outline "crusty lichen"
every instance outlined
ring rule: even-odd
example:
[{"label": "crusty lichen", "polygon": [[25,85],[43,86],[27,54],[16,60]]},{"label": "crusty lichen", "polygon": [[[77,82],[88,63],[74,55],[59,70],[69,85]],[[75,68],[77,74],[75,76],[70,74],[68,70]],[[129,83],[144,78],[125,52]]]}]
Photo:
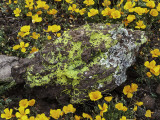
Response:
[{"label": "crusty lichen", "polygon": [[[26,75],[27,77],[26,83],[32,87],[37,86],[41,86],[47,84],[54,84],[58,85],[73,86],[69,89],[66,88],[62,91],[70,95],[72,103],[76,103],[81,101],[87,98],[88,94],[88,90],[92,90],[104,88],[105,84],[110,84],[114,80],[117,85],[121,84],[126,78],[126,69],[132,64],[135,59],[135,54],[134,50],[138,51],[139,46],[143,43],[137,43],[133,34],[132,36],[132,32],[125,29],[118,25],[108,26],[101,24],[93,25],[85,25],[81,27],[71,30],[65,32],[62,37],[59,38],[50,43],[50,47],[46,48],[39,52],[39,56],[38,56],[41,61],[36,65],[28,67]],[[144,43],[145,41],[143,37],[141,37],[143,42]]]}]

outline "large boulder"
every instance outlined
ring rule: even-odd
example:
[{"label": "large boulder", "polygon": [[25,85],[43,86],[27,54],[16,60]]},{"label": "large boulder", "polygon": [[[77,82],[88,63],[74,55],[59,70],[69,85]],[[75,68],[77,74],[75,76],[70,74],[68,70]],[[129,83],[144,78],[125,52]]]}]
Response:
[{"label": "large boulder", "polygon": [[[119,25],[90,24],[92,25],[87,24],[75,29],[64,32],[63,36],[55,40],[44,46],[42,50],[36,53],[29,56],[28,58],[20,60],[18,65],[12,68],[12,75],[17,83],[21,83],[25,82],[29,87],[33,88],[37,86],[43,86],[48,85],[57,88],[54,97],[57,98],[64,94],[69,95],[71,103],[79,103],[84,100],[88,98],[88,92],[95,90],[99,90],[102,92],[107,92],[112,90],[127,80],[126,72],[127,68],[131,66],[134,62],[140,46],[147,41],[143,31],[126,29]],[[55,92],[50,92],[53,94]]]}]

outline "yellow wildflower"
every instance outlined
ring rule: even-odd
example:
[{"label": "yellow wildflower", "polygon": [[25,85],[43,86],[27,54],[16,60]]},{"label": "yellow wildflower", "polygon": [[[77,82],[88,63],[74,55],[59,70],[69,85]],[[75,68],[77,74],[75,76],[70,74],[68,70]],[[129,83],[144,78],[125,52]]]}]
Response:
[{"label": "yellow wildflower", "polygon": [[144,64],[144,66],[150,69],[154,68],[156,65],[156,63],[153,59],[149,64],[149,61],[146,61]]},{"label": "yellow wildflower", "polygon": [[46,1],[44,1],[38,0],[37,2],[36,0],[37,6],[37,8],[44,8],[46,4]]},{"label": "yellow wildflower", "polygon": [[137,91],[138,85],[134,83],[132,83],[131,86],[131,90],[130,90],[132,93]]},{"label": "yellow wildflower", "polygon": [[137,107],[136,105],[133,109],[133,111],[137,111]]},{"label": "yellow wildflower", "polygon": [[47,3],[44,7],[45,10],[48,10],[49,9],[49,5]]},{"label": "yellow wildflower", "polygon": [[[32,99],[28,101],[28,105],[31,106],[33,106],[35,103],[35,99]],[[36,49],[37,51],[39,50],[37,49]],[[34,50],[34,52],[35,52],[35,51]]]},{"label": "yellow wildflower", "polygon": [[87,118],[91,120],[92,120],[92,118],[89,114],[85,113],[82,114],[83,118]]},{"label": "yellow wildflower", "polygon": [[124,108],[123,103],[117,103],[116,105],[115,103],[115,108],[117,108],[119,110],[123,110],[123,106]]},{"label": "yellow wildflower", "polygon": [[112,12],[112,8],[111,10],[109,7],[106,8],[100,13],[104,16],[110,16],[113,11]]},{"label": "yellow wildflower", "polygon": [[122,116],[123,117],[119,119],[121,120],[127,120],[125,116]]},{"label": "yellow wildflower", "polygon": [[143,2],[149,2],[149,0],[143,0]]},{"label": "yellow wildflower", "polygon": [[64,113],[66,114],[70,113],[74,113],[76,111],[76,107],[75,109],[72,104],[67,105],[69,106],[64,106],[63,109]]},{"label": "yellow wildflower", "polygon": [[153,113],[149,110],[147,110],[145,114],[146,117],[151,117],[151,113]]},{"label": "yellow wildflower", "polygon": [[80,120],[81,118],[81,116],[76,115],[74,116],[75,120]]},{"label": "yellow wildflower", "polygon": [[42,13],[41,9],[39,12],[38,10],[36,14],[38,15],[41,15]]},{"label": "yellow wildflower", "polygon": [[72,4],[73,2],[73,0],[65,0],[66,2]]},{"label": "yellow wildflower", "polygon": [[79,10],[79,14],[82,15],[86,12],[86,8],[83,8]]},{"label": "yellow wildflower", "polygon": [[18,2],[18,0],[14,0],[14,3],[17,4]]},{"label": "yellow wildflower", "polygon": [[152,77],[152,74],[149,72],[146,73],[146,74],[148,77]]},{"label": "yellow wildflower", "polygon": [[51,26],[49,25],[47,30],[43,30],[46,32],[57,32],[62,29],[61,28],[59,25],[53,25]]},{"label": "yellow wildflower", "polygon": [[49,116],[48,118],[43,112],[42,114],[38,114],[35,119],[36,120],[49,120]]},{"label": "yellow wildflower", "polygon": [[128,15],[127,17],[127,21],[130,22],[131,22],[136,19],[135,15]]},{"label": "yellow wildflower", "polygon": [[97,13],[98,15],[98,10],[96,9],[92,9],[94,8],[90,9],[90,12],[88,12],[88,17],[91,17],[96,15]]},{"label": "yellow wildflower", "polygon": [[109,7],[107,6],[111,5],[111,1],[109,0],[103,0],[105,1],[101,4],[105,7]]},{"label": "yellow wildflower", "polygon": [[115,11],[111,13],[112,18],[115,19],[120,18],[121,17],[121,13],[117,10],[115,10]]},{"label": "yellow wildflower", "polygon": [[160,65],[159,65],[157,66],[156,66],[150,69],[150,72],[154,74],[156,76],[158,76],[160,73]]},{"label": "yellow wildflower", "polygon": [[124,6],[124,9],[127,10],[129,10],[129,13],[131,9],[135,6],[135,2],[132,3],[131,1],[127,2],[126,3]]},{"label": "yellow wildflower", "polygon": [[86,4],[86,6],[94,5],[94,0],[86,0],[82,3]]},{"label": "yellow wildflower", "polygon": [[50,15],[54,15],[58,12],[57,11],[56,9],[52,9],[46,12]]},{"label": "yellow wildflower", "polygon": [[16,45],[12,48],[15,50],[19,49],[20,48],[21,48],[21,52],[25,52],[27,50],[24,48],[29,46],[29,43],[26,43],[26,45],[23,41],[19,43],[21,44],[20,45]]},{"label": "yellow wildflower", "polygon": [[43,21],[42,20],[42,18],[37,15],[39,14],[36,14],[32,16],[32,23],[39,22]]},{"label": "yellow wildflower", "polygon": [[99,115],[97,115],[95,120],[105,120],[105,118],[101,118],[101,116]]},{"label": "yellow wildflower", "polygon": [[35,47],[32,47],[32,50],[29,52],[32,53],[37,52],[39,49]]},{"label": "yellow wildflower", "polygon": [[151,9],[150,11],[150,15],[154,16],[154,17],[158,16],[158,13],[157,9]]},{"label": "yellow wildflower", "polygon": [[4,111],[5,112],[1,114],[1,118],[10,119],[11,119],[13,115],[12,116],[13,109],[10,109],[10,111],[7,107]]},{"label": "yellow wildflower", "polygon": [[47,36],[47,39],[50,40],[51,40],[52,37],[51,36]]},{"label": "yellow wildflower", "polygon": [[10,0],[8,1],[10,2],[6,3],[8,5],[12,3],[12,1]]},{"label": "yellow wildflower", "polygon": [[146,4],[147,7],[154,8],[155,6],[155,2],[153,1],[148,1]]},{"label": "yellow wildflower", "polygon": [[19,102],[19,106],[22,107],[27,108],[28,106],[28,100],[27,99],[23,99]]},{"label": "yellow wildflower", "polygon": [[22,120],[28,118],[27,115],[28,113],[29,115],[30,111],[29,109],[24,110],[26,109],[23,107],[19,107],[18,111],[19,109],[19,112],[16,112],[16,117],[22,119]]},{"label": "yellow wildflower", "polygon": [[33,31],[32,36],[29,37],[32,37],[34,39],[38,39],[40,36],[40,34],[37,34],[35,31],[34,33]]},{"label": "yellow wildflower", "polygon": [[60,37],[61,35],[61,33],[57,33],[57,37]]},{"label": "yellow wildflower", "polygon": [[91,92],[90,91],[89,96],[92,101],[96,101],[102,98],[101,92],[99,91],[94,91],[96,92]]},{"label": "yellow wildflower", "polygon": [[146,25],[144,25],[143,21],[139,20],[140,21],[136,22],[137,26],[134,27],[140,29],[145,29],[146,27]]},{"label": "yellow wildflower", "polygon": [[60,113],[62,113],[61,109],[54,110],[50,109],[50,116],[55,119],[58,119],[62,114]]},{"label": "yellow wildflower", "polygon": [[32,116],[27,120],[35,120],[35,118],[36,117]]},{"label": "yellow wildflower", "polygon": [[153,58],[156,57],[160,56],[160,52],[159,49],[155,49],[149,52],[151,53]]},{"label": "yellow wildflower", "polygon": [[112,96],[108,96],[104,98],[107,102],[110,102],[112,100]]},{"label": "yellow wildflower", "polygon": [[143,102],[136,102],[136,105],[141,106],[143,105]]},{"label": "yellow wildflower", "polygon": [[53,1],[59,2],[62,0],[55,0]]},{"label": "yellow wildflower", "polygon": [[32,16],[32,12],[29,12],[25,15],[28,16]]},{"label": "yellow wildflower", "polygon": [[31,10],[33,9],[33,4],[34,6],[33,0],[29,1],[30,0],[25,0],[26,5],[25,6],[27,9],[28,7],[30,11]]},{"label": "yellow wildflower", "polygon": [[124,105],[122,110],[124,111],[124,112],[128,110],[129,109],[125,106]]},{"label": "yellow wildflower", "polygon": [[147,11],[143,8],[139,7],[135,7],[134,10],[138,15],[141,15],[145,13]]},{"label": "yellow wildflower", "polygon": [[105,102],[103,105],[103,108],[99,103],[98,106],[101,111],[100,110],[100,114],[103,118],[103,113],[108,111],[108,106]]},{"label": "yellow wildflower", "polygon": [[123,90],[123,92],[126,96],[127,95],[128,98],[132,98],[133,94],[131,93],[131,89],[130,85],[126,85]]},{"label": "yellow wildflower", "polygon": [[19,8],[15,8],[17,9],[13,11],[16,17],[20,16],[21,10]]},{"label": "yellow wildflower", "polygon": [[72,4],[72,6],[69,6],[68,10],[74,12],[74,10],[77,14],[79,11],[79,9],[75,8],[78,6],[76,4]]},{"label": "yellow wildflower", "polygon": [[160,4],[159,2],[157,8],[156,6],[157,11],[159,11],[160,13]]}]

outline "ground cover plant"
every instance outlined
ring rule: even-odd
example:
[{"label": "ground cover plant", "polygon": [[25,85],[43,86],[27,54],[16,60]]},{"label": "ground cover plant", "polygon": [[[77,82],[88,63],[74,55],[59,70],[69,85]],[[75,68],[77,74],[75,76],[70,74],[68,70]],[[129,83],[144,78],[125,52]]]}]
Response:
[{"label": "ground cover plant", "polygon": [[[81,120],[79,119],[112,120],[143,120],[152,119],[156,120],[160,119],[160,43],[159,39],[160,35],[160,0],[146,0],[86,0],[3,0],[0,4],[0,54],[20,57],[21,59],[42,49],[44,45],[51,41],[53,41],[62,35],[65,31],[87,23],[103,23],[107,25],[114,24],[123,24],[124,27],[139,30],[145,31],[148,36],[148,41],[141,49],[135,65],[129,68],[128,73],[128,80],[122,85],[113,91],[113,92],[102,95],[100,91],[95,91],[88,93],[90,100],[82,104],[74,104],[76,105],[69,104],[65,106],[59,105],[59,107],[51,108],[49,111],[45,110],[40,110],[39,106],[43,104],[32,98],[28,95],[23,95],[17,98],[10,97],[10,92],[7,93],[7,86],[5,90],[0,90],[0,101],[1,118],[7,119],[34,120],[44,119],[45,120],[52,119]],[[150,104],[146,103],[148,100]]]}]

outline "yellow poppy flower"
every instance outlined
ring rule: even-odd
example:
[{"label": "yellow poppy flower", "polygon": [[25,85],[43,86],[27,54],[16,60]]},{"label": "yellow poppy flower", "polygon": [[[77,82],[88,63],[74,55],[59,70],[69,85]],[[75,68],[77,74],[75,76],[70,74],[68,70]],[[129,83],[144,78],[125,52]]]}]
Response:
[{"label": "yellow poppy flower", "polygon": [[133,111],[137,111],[137,107],[136,105],[133,109]]},{"label": "yellow poppy flower", "polygon": [[108,96],[104,98],[107,102],[110,102],[111,101],[113,97],[112,96]]},{"label": "yellow poppy flower", "polygon": [[125,116],[122,116],[123,117],[119,119],[121,120],[127,120]]},{"label": "yellow poppy flower", "polygon": [[117,108],[119,110],[123,110],[123,106],[124,108],[123,103],[117,103],[116,105],[115,103],[115,108]]},{"label": "yellow poppy flower", "polygon": [[67,3],[72,4],[73,2],[73,0],[65,0]]},{"label": "yellow poppy flower", "polygon": [[148,77],[152,77],[152,74],[149,72],[146,73],[146,74]]},{"label": "yellow poppy flower", "polygon": [[54,15],[58,12],[57,11],[56,9],[52,9],[46,12],[50,15]]},{"label": "yellow poppy flower", "polygon": [[35,31],[34,33],[33,31],[32,36],[29,37],[32,37],[34,39],[38,39],[40,36],[40,34],[37,34]]},{"label": "yellow poppy flower", "polygon": [[154,68],[156,65],[156,63],[153,59],[151,62],[147,61],[144,63],[144,66],[150,69]]},{"label": "yellow poppy flower", "polygon": [[64,113],[66,114],[70,113],[74,113],[76,111],[76,107],[75,109],[72,104],[67,105],[69,106],[64,106],[63,109]]},{"label": "yellow poppy flower", "polygon": [[86,0],[82,3],[86,4],[86,6],[94,5],[94,0]]},{"label": "yellow poppy flower", "polygon": [[155,6],[155,2],[153,1],[148,1],[146,4],[147,7],[154,8]]},{"label": "yellow poppy flower", "polygon": [[27,99],[23,99],[19,102],[19,106],[22,107],[27,108],[28,106],[28,100]]},{"label": "yellow poppy flower", "polygon": [[109,7],[107,6],[111,5],[111,1],[109,0],[103,0],[105,1],[101,4],[105,7]]},{"label": "yellow poppy flower", "polygon": [[99,103],[98,106],[101,111],[100,110],[100,114],[103,118],[103,113],[108,111],[108,106],[105,102],[103,105],[103,108]]},{"label": "yellow poppy flower", "polygon": [[74,116],[75,120],[80,120],[81,118],[81,116],[76,115]]},{"label": "yellow poppy flower", "polygon": [[146,25],[144,25],[143,21],[139,20],[140,21],[136,22],[137,26],[134,27],[140,29],[145,29],[146,27]]},{"label": "yellow poppy flower", "polygon": [[10,119],[11,119],[13,115],[12,116],[13,109],[9,109],[7,108],[3,111],[5,112],[1,114],[1,118]]},{"label": "yellow poppy flower", "polygon": [[147,110],[145,114],[146,117],[150,117],[151,119],[151,113],[153,113],[149,110]]},{"label": "yellow poppy flower", "polygon": [[117,10],[116,10],[112,12],[111,15],[113,19],[116,19],[121,17],[121,13]]},{"label": "yellow poppy flower", "polygon": [[153,58],[156,57],[160,56],[160,52],[159,49],[155,49],[149,52],[151,53]]},{"label": "yellow poppy flower", "polygon": [[101,92],[99,91],[94,91],[96,92],[91,92],[90,91],[89,96],[92,101],[96,101],[102,98]]},{"label": "yellow poppy flower", "polygon": [[54,110],[50,109],[50,116],[55,119],[58,119],[61,115],[62,112],[61,109]]},{"label": "yellow poppy flower", "polygon": [[141,106],[143,105],[143,102],[136,102],[136,105]]},{"label": "yellow poppy flower", "polygon": [[16,17],[20,16],[21,10],[18,8],[17,8],[13,11]]},{"label": "yellow poppy flower", "polygon": [[91,120],[93,120],[91,116],[89,114],[85,113],[82,114],[83,118],[87,118]]},{"label": "yellow poppy flower", "polygon": [[98,10],[96,9],[92,9],[94,8],[90,9],[90,11],[88,13],[88,17],[91,17],[96,15],[97,13],[98,15]]},{"label": "yellow poppy flower", "polygon": [[157,9],[151,9],[150,11],[150,15],[154,16],[154,17],[158,16],[158,13]]}]

